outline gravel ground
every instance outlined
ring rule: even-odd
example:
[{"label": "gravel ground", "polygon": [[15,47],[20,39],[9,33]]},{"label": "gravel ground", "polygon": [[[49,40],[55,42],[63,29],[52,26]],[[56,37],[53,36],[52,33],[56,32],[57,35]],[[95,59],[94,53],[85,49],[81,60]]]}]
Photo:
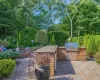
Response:
[{"label": "gravel ground", "polygon": [[20,64],[16,65],[16,66],[13,72],[10,76],[10,77],[5,80],[36,80],[35,76],[34,69],[32,62],[32,58],[31,60],[31,64],[30,71],[29,73],[29,60],[31,59],[28,58],[24,58],[26,59],[17,59],[17,62]]}]

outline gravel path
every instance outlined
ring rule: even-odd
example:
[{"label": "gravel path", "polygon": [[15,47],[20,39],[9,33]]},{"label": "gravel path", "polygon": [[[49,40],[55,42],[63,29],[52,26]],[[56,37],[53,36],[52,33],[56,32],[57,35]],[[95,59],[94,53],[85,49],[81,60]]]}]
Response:
[{"label": "gravel path", "polygon": [[36,80],[34,70],[34,68],[32,64],[32,58],[31,61],[30,73],[29,70],[29,60],[31,59],[28,58],[24,58],[26,59],[17,59],[17,60],[19,64],[17,65],[16,66],[13,72],[10,76],[10,77],[5,80]]}]

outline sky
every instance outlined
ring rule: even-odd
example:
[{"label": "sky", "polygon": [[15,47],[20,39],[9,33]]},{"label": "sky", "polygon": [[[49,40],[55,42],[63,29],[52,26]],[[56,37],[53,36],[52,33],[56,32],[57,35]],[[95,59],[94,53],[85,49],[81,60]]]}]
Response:
[{"label": "sky", "polygon": [[[33,15],[37,16],[41,14],[41,11],[37,10],[36,10],[32,12],[35,14]],[[60,18],[56,18],[58,19],[55,19],[54,24],[59,24],[60,20]],[[70,2],[70,0],[62,0],[65,4],[69,4]],[[47,6],[46,8],[45,4],[43,8],[45,8],[46,10]],[[54,13],[53,11],[52,13]],[[37,4],[37,6],[38,6],[38,5]]]}]

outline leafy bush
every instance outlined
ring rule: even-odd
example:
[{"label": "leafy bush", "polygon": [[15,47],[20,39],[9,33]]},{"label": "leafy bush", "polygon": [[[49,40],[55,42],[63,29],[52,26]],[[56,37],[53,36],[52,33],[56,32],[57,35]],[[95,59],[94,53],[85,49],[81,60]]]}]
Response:
[{"label": "leafy bush", "polygon": [[3,77],[8,77],[11,73],[13,70],[15,66],[15,61],[10,59],[3,59],[1,60],[0,61],[0,75],[1,79]]},{"label": "leafy bush", "polygon": [[7,39],[8,43],[9,41],[9,46],[8,44],[7,48],[16,48],[17,46],[20,47],[30,47],[38,45],[37,44],[35,41],[32,46],[32,40],[35,40],[35,35],[38,30],[39,29],[34,29],[33,27],[29,27],[27,28],[26,28],[19,32],[14,36],[8,36]]},{"label": "leafy bush", "polygon": [[100,52],[97,52],[95,56],[94,57],[97,63],[100,64]]},{"label": "leafy bush", "polygon": [[79,46],[83,46],[87,48],[87,55],[92,56],[97,52],[100,51],[100,44],[99,46],[100,42],[100,35],[84,35],[86,36],[75,37],[71,40],[74,42],[78,42]]},{"label": "leafy bush", "polygon": [[11,37],[13,36],[9,36],[6,38],[9,44],[8,44],[7,48],[16,48],[16,44],[17,42],[16,38]]},{"label": "leafy bush", "polygon": [[46,30],[40,30],[36,33],[35,40],[35,41],[41,44],[41,45],[45,45],[48,44],[48,36]]},{"label": "leafy bush", "polygon": [[5,59],[12,58],[16,58],[20,57],[20,53],[18,52],[0,52],[0,59]]},{"label": "leafy bush", "polygon": [[97,52],[100,51],[100,35],[96,35],[95,37],[95,41],[96,49]]},{"label": "leafy bush", "polygon": [[9,44],[7,40],[0,40],[0,45],[7,47]]},{"label": "leafy bush", "polygon": [[33,46],[32,44],[32,40],[35,40],[35,36],[38,30],[38,29],[35,28],[35,29],[31,27],[28,27],[24,29],[20,32],[20,37],[21,37],[19,41],[19,46],[22,47],[31,47],[36,45],[36,42],[34,42]]},{"label": "leafy bush", "polygon": [[78,36],[80,37],[76,37],[72,38],[72,42],[77,42],[78,44],[78,46],[83,46],[83,36]]},{"label": "leafy bush", "polygon": [[78,44],[78,37],[73,37],[72,40],[72,42],[77,42]]},{"label": "leafy bush", "polygon": [[67,33],[63,31],[64,32],[58,31],[52,31],[48,33],[49,37],[49,41],[53,40],[52,39],[53,34],[55,37],[55,44],[58,45],[64,45],[66,41],[67,35]]},{"label": "leafy bush", "polygon": [[96,48],[95,41],[95,36],[91,35],[89,38],[87,45],[87,53],[89,56],[93,56],[96,52]]},{"label": "leafy bush", "polygon": [[38,29],[35,29],[31,27],[28,27],[24,29],[19,33],[21,34],[17,36],[17,40],[19,37],[18,43],[20,48],[21,47],[30,47],[34,46],[36,44],[35,42],[34,45],[32,45],[32,40],[35,40],[35,36]]},{"label": "leafy bush", "polygon": [[90,35],[85,35],[83,38],[83,46],[87,47],[88,42],[89,38],[89,36],[92,36]]}]

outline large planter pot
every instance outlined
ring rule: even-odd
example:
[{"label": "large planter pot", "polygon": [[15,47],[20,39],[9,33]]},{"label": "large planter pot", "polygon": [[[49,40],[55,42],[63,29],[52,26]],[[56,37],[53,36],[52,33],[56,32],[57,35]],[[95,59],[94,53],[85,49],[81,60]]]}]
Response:
[{"label": "large planter pot", "polygon": [[49,80],[50,74],[50,67],[48,66],[42,66],[44,67],[39,67],[35,69],[35,72],[37,80]]}]

